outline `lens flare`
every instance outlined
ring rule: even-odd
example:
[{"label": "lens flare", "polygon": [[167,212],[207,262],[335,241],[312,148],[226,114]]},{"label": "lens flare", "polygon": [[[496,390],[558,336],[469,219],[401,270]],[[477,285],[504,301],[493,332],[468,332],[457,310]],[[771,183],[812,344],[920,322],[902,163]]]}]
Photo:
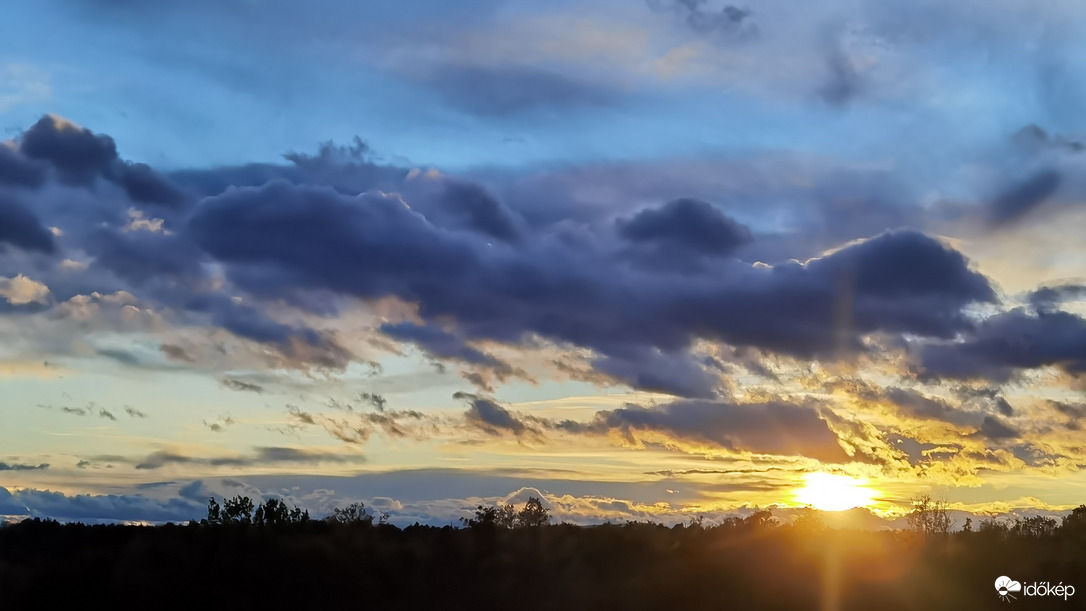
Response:
[{"label": "lens flare", "polygon": [[796,501],[823,511],[841,511],[858,507],[867,507],[873,505],[878,492],[873,489],[865,486],[866,481],[842,475],[823,473],[809,473],[804,476],[805,485],[795,490],[794,497]]}]

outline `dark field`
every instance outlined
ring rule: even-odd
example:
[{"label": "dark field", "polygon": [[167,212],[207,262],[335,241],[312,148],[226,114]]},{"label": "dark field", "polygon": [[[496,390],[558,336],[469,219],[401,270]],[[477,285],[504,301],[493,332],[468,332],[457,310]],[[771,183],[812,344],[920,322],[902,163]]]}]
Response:
[{"label": "dark field", "polygon": [[[593,527],[560,525],[508,528],[478,523],[464,528],[398,527],[364,522],[345,524],[312,521],[274,526],[189,524],[158,527],[64,525],[33,520],[0,529],[0,609],[82,608],[323,609],[558,610],[601,609],[840,609],[845,610],[1086,609],[1086,530],[1071,525],[1039,532],[1009,527],[931,535],[910,531],[837,531],[800,524],[781,526],[757,517],[711,528],[634,523]],[[992,584],[1003,574],[1023,583],[1071,584],[1080,590],[1068,598],[1017,595],[1004,603]]]}]

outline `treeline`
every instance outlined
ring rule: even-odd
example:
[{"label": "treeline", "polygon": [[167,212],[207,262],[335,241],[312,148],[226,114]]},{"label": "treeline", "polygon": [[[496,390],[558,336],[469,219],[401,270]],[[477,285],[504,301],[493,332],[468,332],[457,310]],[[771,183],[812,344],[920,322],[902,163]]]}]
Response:
[{"label": "treeline", "polygon": [[[1001,608],[993,582],[1004,574],[1024,584],[1043,581],[1073,585],[1086,597],[1086,505],[1059,521],[1029,518],[1008,522],[988,520],[951,532],[942,504],[916,505],[907,530],[870,532],[826,528],[818,512],[810,511],[790,523],[779,522],[768,509],[712,525],[696,520],[675,527],[635,522],[587,527],[555,524],[539,498],[519,506],[480,507],[461,527],[393,526],[358,503],[339,509],[324,519],[313,519],[302,509],[267,500],[259,505],[239,497],[209,504],[207,518],[187,524],[156,527],[90,526],[31,520],[0,529],[0,609],[43,608],[108,604],[111,608],[350,609],[532,610],[747,609],[929,610]],[[1014,609],[1081,609],[1086,599],[1057,601],[1019,595]]]}]

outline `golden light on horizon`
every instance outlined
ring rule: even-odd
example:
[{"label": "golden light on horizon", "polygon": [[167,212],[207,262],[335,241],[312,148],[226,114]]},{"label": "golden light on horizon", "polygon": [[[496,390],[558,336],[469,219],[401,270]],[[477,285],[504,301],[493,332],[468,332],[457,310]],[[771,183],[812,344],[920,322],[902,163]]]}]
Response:
[{"label": "golden light on horizon", "polygon": [[804,486],[795,490],[794,497],[796,501],[822,511],[842,511],[859,507],[868,507],[874,504],[877,491],[864,485],[867,481],[843,475],[824,473],[809,473],[804,476]]}]

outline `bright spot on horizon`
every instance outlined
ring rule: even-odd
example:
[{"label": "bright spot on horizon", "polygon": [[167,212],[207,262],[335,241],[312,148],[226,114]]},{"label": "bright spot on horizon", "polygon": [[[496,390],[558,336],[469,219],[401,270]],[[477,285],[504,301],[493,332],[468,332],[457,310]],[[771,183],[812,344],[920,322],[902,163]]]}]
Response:
[{"label": "bright spot on horizon", "polygon": [[795,489],[794,497],[796,501],[822,511],[841,511],[859,507],[866,507],[873,504],[877,493],[874,489],[864,486],[866,481],[847,476],[824,473],[809,473],[804,476],[805,487]]}]

